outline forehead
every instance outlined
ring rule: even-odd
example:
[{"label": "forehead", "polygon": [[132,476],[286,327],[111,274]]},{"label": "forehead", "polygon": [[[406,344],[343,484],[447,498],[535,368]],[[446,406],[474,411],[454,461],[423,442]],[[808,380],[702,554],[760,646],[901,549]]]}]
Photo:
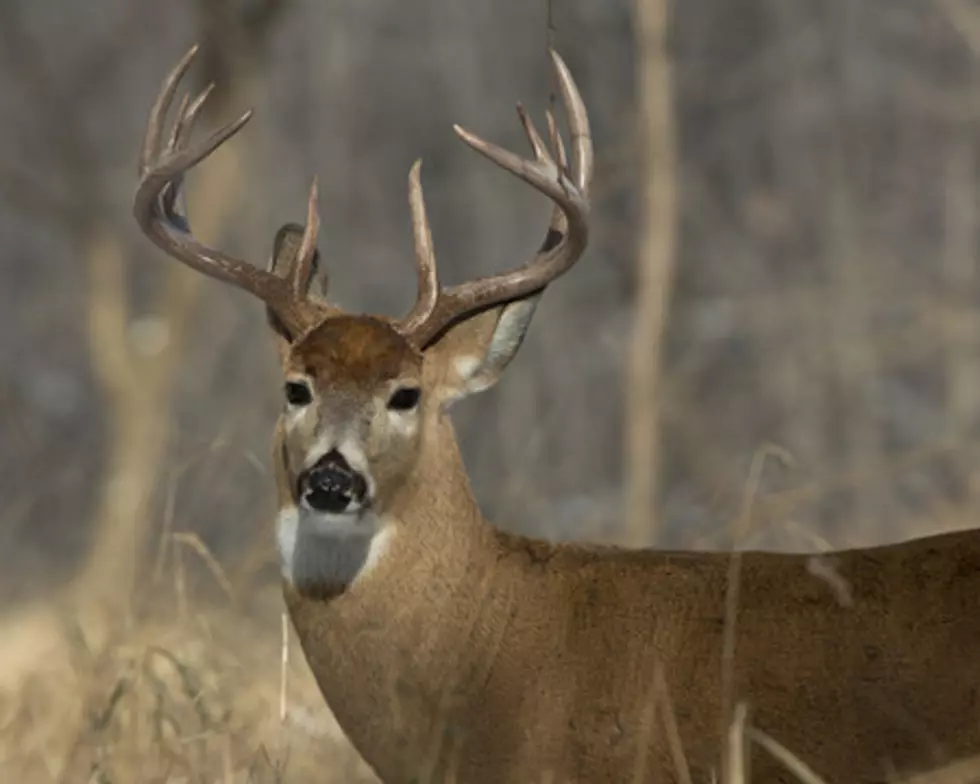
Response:
[{"label": "forehead", "polygon": [[421,357],[399,333],[383,320],[368,316],[344,316],[328,318],[308,333],[292,348],[286,361],[287,369],[317,376],[325,374],[357,381],[382,381],[396,378],[421,366]]}]

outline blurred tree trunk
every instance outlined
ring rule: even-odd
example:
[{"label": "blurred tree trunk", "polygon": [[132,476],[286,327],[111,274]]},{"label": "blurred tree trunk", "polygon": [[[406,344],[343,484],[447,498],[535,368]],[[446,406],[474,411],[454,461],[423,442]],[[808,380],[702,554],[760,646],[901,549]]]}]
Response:
[{"label": "blurred tree trunk", "polygon": [[[144,318],[144,324],[156,327],[159,336],[148,335],[142,341],[134,331],[135,321],[127,306],[125,252],[120,236],[107,226],[95,226],[86,245],[90,284],[88,303],[89,343],[95,373],[106,397],[110,417],[109,449],[101,495],[93,517],[93,546],[75,586],[78,593],[114,610],[128,610],[137,585],[137,575],[153,523],[150,510],[172,428],[172,396],[187,336],[204,277],[150,247],[146,251],[161,256],[159,264],[167,266],[152,322]],[[247,157],[244,136],[217,151],[188,183],[188,203],[195,205],[192,213],[194,234],[206,242],[219,243],[222,227],[234,210],[245,179]]]},{"label": "blurred tree trunk", "polygon": [[638,65],[638,94],[640,178],[639,244],[636,271],[636,295],[627,376],[625,414],[627,539],[631,546],[643,546],[656,539],[659,525],[659,495],[661,431],[659,414],[663,395],[662,360],[675,265],[677,213],[677,162],[671,64],[668,48],[670,12],[668,0],[635,0],[634,19]]}]

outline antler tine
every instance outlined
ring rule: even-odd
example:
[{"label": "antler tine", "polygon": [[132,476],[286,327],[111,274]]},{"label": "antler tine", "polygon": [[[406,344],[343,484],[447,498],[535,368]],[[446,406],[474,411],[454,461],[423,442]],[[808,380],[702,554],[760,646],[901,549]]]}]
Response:
[{"label": "antler tine", "polygon": [[518,113],[533,152],[533,159],[526,159],[488,142],[457,125],[453,127],[458,136],[472,148],[548,197],[556,204],[544,244],[536,255],[523,266],[495,276],[481,278],[446,289],[436,289],[435,304],[427,309],[428,315],[422,318],[423,309],[417,304],[408,318],[399,323],[399,327],[417,346],[424,347],[453,322],[465,314],[524,297],[542,289],[572,266],[582,254],[588,242],[589,193],[594,163],[588,115],[574,80],[561,57],[551,49],[552,62],[571,130],[572,171],[568,170],[564,146],[558,137],[553,118],[549,118],[549,129],[557,139],[554,144],[558,161],[553,157],[522,106],[518,105]]},{"label": "antler tine", "polygon": [[310,273],[316,252],[320,225],[318,206],[318,179],[315,175],[312,180],[308,199],[307,218],[302,237],[292,278],[292,287],[294,295],[299,299],[305,296]]},{"label": "antler tine", "polygon": [[182,97],[177,110],[177,120],[172,127],[170,136],[165,148],[167,153],[173,152],[179,146],[181,139],[182,131],[186,126],[183,120],[186,116],[190,105],[190,94],[185,93]]},{"label": "antler tine", "polygon": [[[567,155],[563,140],[558,129],[554,114],[550,109],[545,112],[551,144],[556,156],[558,165],[564,176],[571,177],[572,175],[569,169]],[[547,249],[554,243],[558,242],[568,232],[568,223],[564,212],[556,202],[553,210],[548,230],[541,249]]]},{"label": "antler tine", "polygon": [[567,154],[564,144],[557,126],[557,122],[553,113],[551,110],[546,110],[546,117],[549,133],[549,137],[559,165],[563,173],[567,176],[571,176],[568,164]]},{"label": "antler tine", "polygon": [[[182,184],[182,178],[176,178],[173,182],[164,188],[161,194],[161,200],[162,208],[171,220],[180,221],[184,220],[177,212],[175,208]],[[177,121],[173,124],[170,136],[164,149],[169,153],[176,149],[181,140],[182,130],[185,126],[183,119],[186,115],[190,102],[190,95],[185,93],[182,97],[177,110]]]},{"label": "antler tine", "polygon": [[416,301],[408,315],[401,320],[400,327],[405,333],[413,333],[430,318],[437,304],[439,293],[438,275],[430,225],[428,219],[421,179],[421,158],[414,162],[409,175],[409,195],[415,251],[415,262],[418,280],[418,288]]},{"label": "antler tine", "polygon": [[549,51],[556,73],[559,88],[569,121],[573,162],[574,180],[578,189],[587,195],[591,185],[594,169],[594,152],[586,107],[567,65],[554,49]]},{"label": "antler tine", "polygon": [[163,81],[157,97],[152,106],[149,115],[139,158],[139,173],[141,177],[147,172],[159,155],[164,123],[167,114],[179,84],[189,68],[199,49],[199,44],[194,44],[178,62]]},{"label": "antler tine", "polygon": [[186,106],[175,124],[174,146],[169,152],[177,150],[179,146],[183,144],[189,136],[198,117],[205,103],[215,88],[215,83],[211,82]]},{"label": "antler tine", "polygon": [[[214,83],[210,83],[191,101],[190,94],[184,94],[178,107],[175,121],[165,150],[165,154],[172,154],[180,149],[190,135],[194,124],[204,104],[214,88]],[[183,185],[183,174],[174,178],[169,185],[165,187],[161,195],[162,208],[170,220],[178,222],[185,231],[190,231],[185,217],[179,214],[176,209],[176,203]]]},{"label": "antler tine", "polygon": [[216,85],[213,82],[207,85],[191,102],[190,94],[186,93],[182,96],[171,131],[169,139],[164,151],[168,155],[178,151],[189,136],[197,117],[207,99]]},{"label": "antler tine", "polygon": [[204,139],[193,145],[188,142],[193,125],[211,90],[209,85],[193,101],[182,100],[175,123],[164,148],[164,123],[180,82],[188,70],[199,48],[195,44],[180,60],[165,78],[150,111],[139,159],[140,180],[134,199],[133,213],[144,233],[159,247],[173,257],[204,274],[245,289],[268,304],[286,324],[300,329],[304,326],[306,301],[295,296],[290,282],[251,264],[200,243],[191,233],[186,220],[176,212],[175,205],[183,175],[207,157],[244,127],[252,115],[250,108],[238,118],[213,131]]},{"label": "antler tine", "polygon": [[542,138],[536,128],[532,120],[522,103],[518,102],[517,107],[517,113],[533,152],[536,160],[547,160],[549,156],[547,148]]}]

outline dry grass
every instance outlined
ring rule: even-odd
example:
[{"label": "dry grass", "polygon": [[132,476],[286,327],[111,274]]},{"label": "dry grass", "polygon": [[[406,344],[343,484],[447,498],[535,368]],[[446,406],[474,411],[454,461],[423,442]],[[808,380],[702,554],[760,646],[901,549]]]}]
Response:
[{"label": "dry grass", "polygon": [[[270,589],[262,610],[248,614],[200,601],[180,618],[171,611],[153,613],[127,628],[112,629],[107,641],[95,650],[87,645],[77,624],[61,618],[55,644],[36,645],[54,616],[41,610],[36,623],[22,616],[3,638],[5,660],[19,660],[23,670],[0,686],[0,781],[28,784],[68,783],[199,782],[274,784],[289,782],[366,782],[375,780],[345,739],[323,704],[301,657],[294,654],[289,666],[286,720],[280,722],[281,656],[278,593]],[[18,656],[9,646],[28,645],[26,655]]]},{"label": "dry grass", "polygon": [[[321,698],[296,641],[288,638],[279,586],[274,583],[241,600],[224,570],[196,535],[171,533],[172,572],[162,580],[148,579],[154,596],[136,620],[107,616],[71,595],[72,604],[47,603],[8,614],[0,625],[0,781],[27,784],[283,784],[315,781],[319,784],[378,782],[350,745]],[[751,757],[772,756],[801,784],[827,784],[787,747],[751,724],[751,706],[735,704],[725,753],[719,755],[721,783],[752,784]],[[956,760],[932,772],[889,780],[894,784],[980,784],[980,759]],[[663,704],[678,780],[693,784],[673,716],[673,705],[663,673],[658,671],[656,693]],[[186,547],[195,552],[219,591],[217,599],[196,598],[188,586],[187,564],[177,555]],[[747,505],[754,499],[758,477],[755,470],[744,495]],[[764,453],[753,464],[760,471]],[[160,562],[156,573],[170,571]]]},{"label": "dry grass", "polygon": [[[4,681],[0,682],[0,781],[27,784],[164,784],[283,784],[315,781],[319,784],[373,782],[377,781],[350,746],[322,701],[295,643],[291,643],[285,693],[283,689],[279,593],[269,587],[249,613],[201,600],[181,614],[171,608],[149,614],[131,627],[112,629],[107,642],[96,649],[88,647],[77,624],[62,616],[55,644],[48,635],[54,614],[44,611],[18,618],[2,637]],[[750,784],[749,746],[776,757],[802,784],[824,784],[800,759],[746,721],[745,707],[736,707],[723,780],[729,784]],[[909,784],[974,784],[980,781],[980,760],[963,760],[931,773],[904,780]],[[15,660],[22,671],[12,679],[10,667]],[[28,646],[20,656],[11,648],[18,645]],[[284,696],[286,721],[279,720]]]}]

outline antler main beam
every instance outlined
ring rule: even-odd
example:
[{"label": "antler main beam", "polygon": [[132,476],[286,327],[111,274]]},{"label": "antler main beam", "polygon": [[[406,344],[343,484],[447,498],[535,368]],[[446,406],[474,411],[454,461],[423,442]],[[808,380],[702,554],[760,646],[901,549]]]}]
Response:
[{"label": "antler main beam", "polygon": [[550,55],[571,131],[572,165],[569,169],[554,117],[548,112],[548,123],[554,154],[549,150],[522,106],[518,105],[518,113],[534,157],[526,159],[486,141],[457,125],[453,130],[472,148],[548,197],[556,204],[545,241],[540,251],[523,266],[497,275],[478,279],[445,289],[440,288],[419,175],[419,161],[413,166],[409,182],[420,293],[410,313],[398,323],[399,329],[417,346],[424,347],[449,325],[465,314],[529,295],[543,288],[570,268],[582,254],[588,242],[589,191],[594,167],[594,157],[587,111],[570,71],[558,53],[551,49]]}]

